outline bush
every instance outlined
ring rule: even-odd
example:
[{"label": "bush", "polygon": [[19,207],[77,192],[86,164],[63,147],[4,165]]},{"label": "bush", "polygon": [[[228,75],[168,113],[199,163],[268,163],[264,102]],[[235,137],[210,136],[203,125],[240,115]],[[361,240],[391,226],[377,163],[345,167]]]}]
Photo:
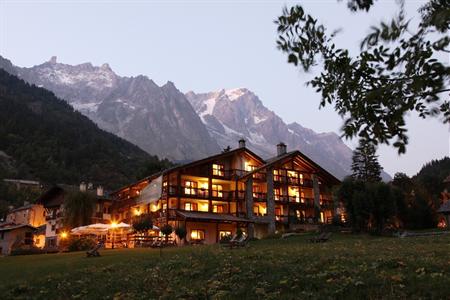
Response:
[{"label": "bush", "polygon": [[36,247],[33,247],[29,248],[22,248],[12,249],[10,254],[11,256],[24,255],[44,254],[47,252],[45,250]]},{"label": "bush", "polygon": [[175,234],[177,235],[180,240],[184,240],[187,234],[187,230],[183,227],[177,227],[175,230]]},{"label": "bush", "polygon": [[96,243],[97,244],[95,240],[91,238],[71,238],[68,243],[68,250],[69,252],[78,251],[86,251],[91,249],[95,247]]},{"label": "bush", "polygon": [[150,214],[142,214],[142,215],[134,217],[132,221],[132,225],[134,230],[139,233],[146,232],[149,230],[151,230],[153,227],[153,222],[152,218]]},{"label": "bush", "polygon": [[161,231],[162,234],[167,237],[169,235],[173,232],[173,229],[171,225],[170,224],[166,224],[162,226]]}]

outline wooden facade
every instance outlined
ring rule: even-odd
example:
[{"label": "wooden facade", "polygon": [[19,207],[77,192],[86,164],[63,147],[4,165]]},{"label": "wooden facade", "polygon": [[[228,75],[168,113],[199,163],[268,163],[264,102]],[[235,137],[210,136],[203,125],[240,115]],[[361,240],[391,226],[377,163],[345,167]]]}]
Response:
[{"label": "wooden facade", "polygon": [[169,223],[174,227],[183,226],[187,231],[187,241],[201,240],[206,243],[217,243],[222,236],[235,234],[238,228],[252,236],[259,237],[304,224],[314,224],[330,222],[334,212],[334,205],[331,196],[331,187],[340,181],[298,151],[286,153],[285,148],[278,151],[278,156],[266,161],[245,147],[245,142],[240,140],[240,147],[217,155],[169,169],[122,188],[110,195],[116,200],[112,217],[118,222],[131,222],[132,216],[147,213],[152,214],[156,227]]}]

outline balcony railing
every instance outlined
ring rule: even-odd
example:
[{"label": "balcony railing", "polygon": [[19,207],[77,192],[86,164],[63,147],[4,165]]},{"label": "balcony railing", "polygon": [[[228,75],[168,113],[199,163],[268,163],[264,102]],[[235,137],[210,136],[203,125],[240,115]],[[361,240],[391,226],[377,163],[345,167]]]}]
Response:
[{"label": "balcony railing", "polygon": [[287,176],[283,175],[274,175],[274,182],[277,183],[287,183],[290,185],[300,186],[305,187],[313,187],[313,181],[309,179],[304,179],[296,177]]},{"label": "balcony railing", "polygon": [[164,195],[166,192],[168,196],[176,196],[192,198],[203,199],[210,199],[220,201],[228,201],[243,200],[245,196],[245,191],[227,191],[211,190],[211,198],[210,196],[209,189],[201,188],[197,188],[181,186],[180,187],[174,186],[170,186],[163,190]]},{"label": "balcony railing", "polygon": [[258,202],[262,201],[266,201],[267,199],[267,194],[263,192],[253,192],[253,200]]}]

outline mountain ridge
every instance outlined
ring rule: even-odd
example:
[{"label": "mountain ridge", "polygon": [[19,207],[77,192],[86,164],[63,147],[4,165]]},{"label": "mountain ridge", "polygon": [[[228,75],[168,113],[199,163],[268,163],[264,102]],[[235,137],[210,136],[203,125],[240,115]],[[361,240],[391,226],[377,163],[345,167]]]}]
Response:
[{"label": "mountain ridge", "polygon": [[[256,94],[246,88],[222,89],[213,92],[199,93],[192,91],[184,93],[178,90],[173,82],[169,81],[160,86],[146,76],[122,77],[113,72],[108,63],[97,67],[88,62],[74,66],[58,63],[56,57],[52,57],[50,61],[28,68],[13,67],[20,77],[27,81],[50,89],[96,123],[101,128],[117,135],[137,145],[149,153],[177,161],[195,160],[218,152],[228,146],[234,147],[239,139],[246,138],[248,147],[266,159],[276,153],[275,145],[281,142],[287,143],[289,149],[299,149],[338,178],[342,178],[350,173],[352,151],[335,132],[318,133],[296,122],[286,123],[274,112],[265,106]],[[3,63],[0,55],[0,67],[4,65],[11,69],[11,65]],[[384,178],[389,180],[389,175],[384,173]]]}]

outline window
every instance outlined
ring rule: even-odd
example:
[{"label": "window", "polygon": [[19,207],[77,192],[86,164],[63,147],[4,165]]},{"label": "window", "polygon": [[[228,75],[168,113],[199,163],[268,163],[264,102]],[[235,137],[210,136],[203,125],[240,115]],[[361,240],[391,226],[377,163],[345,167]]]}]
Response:
[{"label": "window", "polygon": [[98,202],[96,205],[96,212],[99,213],[101,212],[101,206]]},{"label": "window", "polygon": [[261,190],[259,186],[254,185],[252,189],[253,189],[253,197],[256,198],[260,198],[261,194],[260,192]]},{"label": "window", "polygon": [[297,187],[290,187],[289,190],[290,197],[292,202],[300,202],[300,195],[299,188]]},{"label": "window", "polygon": [[302,184],[304,183],[303,176],[304,178],[303,174],[301,174],[299,175],[300,179],[300,184],[304,185]]},{"label": "window", "polygon": [[281,209],[279,208],[275,208],[275,217],[278,222],[281,218]]},{"label": "window", "polygon": [[223,230],[219,231],[219,238],[220,240],[228,236],[231,236],[231,231],[226,231]]},{"label": "window", "polygon": [[56,230],[56,226],[57,225],[53,224],[51,226],[51,231],[55,231]]},{"label": "window", "polygon": [[256,205],[254,205],[253,210],[254,214],[258,216],[262,216],[266,215],[266,208],[262,206]]},{"label": "window", "polygon": [[184,205],[184,209],[187,211],[197,211],[198,209],[197,203],[193,203],[187,202]]},{"label": "window", "polygon": [[213,184],[212,187],[212,196],[214,197],[223,198],[223,190],[222,192],[223,188],[222,185],[217,184]]},{"label": "window", "polygon": [[184,193],[187,195],[196,195],[197,182],[191,181],[185,181]]},{"label": "window", "polygon": [[216,213],[223,213],[224,211],[224,206],[222,205],[213,205],[213,212]]},{"label": "window", "polygon": [[276,200],[280,200],[280,196],[281,192],[279,188],[275,188],[277,189],[274,189],[274,199]]},{"label": "window", "polygon": [[273,180],[276,181],[281,181],[281,174],[280,170],[273,170]]},{"label": "window", "polygon": [[224,165],[218,164],[213,164],[213,176],[219,176],[223,177],[224,175]]},{"label": "window", "polygon": [[250,164],[249,162],[245,162],[245,171],[250,172],[256,169],[257,167],[255,166]]},{"label": "window", "polygon": [[204,230],[196,229],[192,229],[191,232],[190,236],[191,240],[204,240],[205,238],[205,232]]},{"label": "window", "polygon": [[305,196],[304,192],[301,192],[300,197],[301,204],[302,203],[306,202],[305,201]]}]

